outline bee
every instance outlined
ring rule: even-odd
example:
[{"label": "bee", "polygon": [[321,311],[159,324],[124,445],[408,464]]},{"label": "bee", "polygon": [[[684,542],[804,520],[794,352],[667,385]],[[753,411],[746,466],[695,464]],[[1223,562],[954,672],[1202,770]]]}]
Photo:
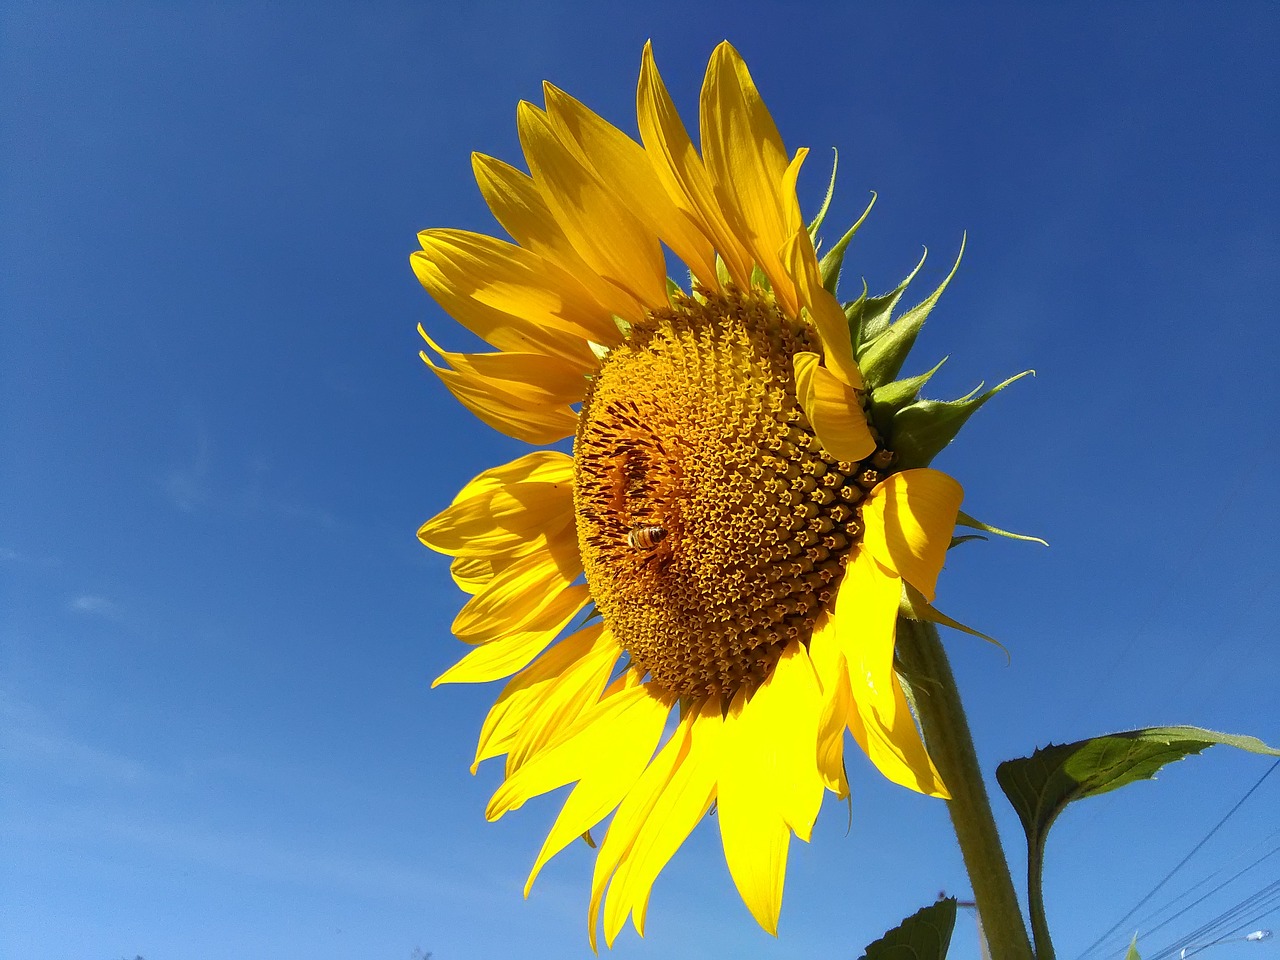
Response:
[{"label": "bee", "polygon": [[632,528],[627,535],[627,543],[630,548],[641,550],[651,550],[667,536],[667,530],[661,526],[653,525],[640,525]]}]

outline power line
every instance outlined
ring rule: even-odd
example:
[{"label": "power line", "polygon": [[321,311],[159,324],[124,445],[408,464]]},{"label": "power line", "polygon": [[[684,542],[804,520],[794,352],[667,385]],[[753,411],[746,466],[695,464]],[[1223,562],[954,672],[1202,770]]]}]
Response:
[{"label": "power line", "polygon": [[1110,928],[1085,949],[1075,960],[1083,960],[1118,930],[1168,882],[1240,808],[1280,764],[1278,759],[1223,817],[1192,849],[1180,862],[1176,865],[1135,905]]},{"label": "power line", "polygon": [[1228,937],[1251,925],[1280,907],[1280,880],[1276,880],[1229,908],[1221,914],[1163,949],[1148,956],[1147,960],[1168,960],[1185,948],[1205,939],[1215,939],[1219,936]]},{"label": "power line", "polygon": [[1163,921],[1159,924],[1145,932],[1144,936],[1149,936],[1188,912],[1213,894],[1219,891],[1263,861],[1280,852],[1280,846],[1278,846],[1252,863],[1190,904],[1182,910]]},{"label": "power line", "polygon": [[[1199,888],[1222,874],[1237,861],[1243,860],[1245,856],[1270,843],[1280,835],[1280,827],[1260,842],[1246,847],[1225,864],[1192,885],[1172,899],[1138,920],[1134,926],[1140,931],[1146,929],[1146,936],[1159,929],[1175,917],[1170,917],[1154,927],[1148,928],[1148,924],[1167,911],[1171,910],[1178,902],[1189,896]],[[1200,903],[1208,896],[1219,891],[1262,862],[1280,851],[1280,843],[1266,853],[1181,911],[1184,913]]]},{"label": "power line", "polygon": [[[1203,555],[1210,538],[1222,524],[1247,482],[1251,481],[1261,462],[1260,454],[1254,461],[1239,471],[1221,499],[1219,508],[1214,516],[1200,528],[1197,541],[1192,549],[1185,551],[1187,557],[1162,589],[1153,594],[1155,599],[1148,614],[1122,646],[1102,675],[1113,676],[1120,674],[1119,667],[1150,630],[1160,610],[1168,607],[1170,598],[1194,567],[1198,557]],[[1102,685],[1095,685],[1089,694],[1077,702],[1071,720],[1072,725],[1077,718],[1086,715],[1093,704],[1101,694]]]},{"label": "power line", "polygon": [[1227,938],[1256,922],[1254,918],[1241,919],[1254,910],[1261,910],[1260,916],[1264,916],[1280,902],[1280,884],[1272,884],[1231,908],[1227,911],[1153,955],[1151,960],[1170,960],[1176,954],[1203,941],[1214,941]]}]

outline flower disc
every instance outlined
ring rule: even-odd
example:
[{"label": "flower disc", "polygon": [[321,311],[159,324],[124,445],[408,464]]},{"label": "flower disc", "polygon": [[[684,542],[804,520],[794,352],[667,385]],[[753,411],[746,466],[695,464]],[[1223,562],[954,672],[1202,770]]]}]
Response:
[{"label": "flower disc", "polygon": [[792,359],[797,352],[815,350],[817,335],[781,314],[769,299],[730,291],[676,299],[671,310],[654,312],[605,358],[584,402],[575,448],[575,501],[580,549],[592,598],[619,642],[654,683],[682,697],[720,696],[725,702],[743,686],[754,687],[766,677],[788,641],[808,641],[818,614],[830,600],[849,550],[862,531],[856,508],[865,492],[854,478],[867,468],[825,456],[796,398]]}]

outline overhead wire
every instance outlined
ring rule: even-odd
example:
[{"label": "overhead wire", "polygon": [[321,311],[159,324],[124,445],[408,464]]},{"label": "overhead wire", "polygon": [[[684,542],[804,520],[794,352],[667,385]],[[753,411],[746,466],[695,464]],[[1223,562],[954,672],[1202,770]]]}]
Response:
[{"label": "overhead wire", "polygon": [[1280,880],[1276,880],[1237,903],[1216,917],[1162,949],[1146,956],[1145,960],[1169,960],[1183,949],[1198,945],[1196,941],[1205,940],[1215,941],[1228,938],[1280,908]]},{"label": "overhead wire", "polygon": [[1252,842],[1223,863],[1220,867],[1193,883],[1182,892],[1133,921],[1134,928],[1139,931],[1150,931],[1152,923],[1202,887],[1218,878],[1246,858],[1269,846],[1269,850],[1231,878],[1213,887],[1213,892],[1217,892],[1268,858],[1280,853],[1280,826],[1259,841]]},{"label": "overhead wire", "polygon": [[1189,904],[1182,910],[1153,927],[1142,932],[1144,936],[1149,936],[1185,914],[1208,898],[1222,889],[1251,869],[1277,853],[1280,853],[1280,844],[1277,847],[1257,859],[1247,867],[1238,872],[1230,878]]},{"label": "overhead wire", "polygon": [[1123,916],[1076,957],[1076,960],[1084,960],[1100,945],[1105,942],[1118,930],[1162,888],[1217,832],[1242,806],[1280,764],[1279,758],[1262,775],[1244,795],[1174,867],[1166,873],[1164,877]]},{"label": "overhead wire", "polygon": [[[1259,843],[1250,844],[1216,870],[1196,882],[1173,898],[1137,920],[1134,926],[1146,935],[1161,928],[1169,920],[1165,920],[1153,927],[1149,925],[1164,913],[1172,909],[1180,902],[1200,888],[1224,873],[1237,862],[1280,837],[1279,827]],[[1262,862],[1280,852],[1280,842],[1277,842],[1269,851],[1186,907],[1182,912],[1186,912],[1209,896],[1219,891]]]}]

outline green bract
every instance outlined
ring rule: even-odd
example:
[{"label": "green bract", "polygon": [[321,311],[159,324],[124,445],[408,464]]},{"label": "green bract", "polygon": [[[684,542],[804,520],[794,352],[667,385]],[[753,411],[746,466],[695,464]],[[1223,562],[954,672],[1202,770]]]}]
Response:
[{"label": "green bract", "polygon": [[[899,377],[922,326],[957,271],[965,248],[965,239],[949,274],[925,299],[894,318],[893,314],[924,262],[924,256],[898,285],[880,296],[867,296],[865,280],[861,296],[843,304],[855,355],[867,392],[865,404],[868,420],[897,456],[896,469],[924,468],[953,440],[970,417],[986,402],[1009,385],[1035,371],[1026,370],[983,392],[981,384],[967,395],[953,400],[939,400],[922,397],[920,392],[948,358],[944,358],[924,373]],[[876,202],[874,193],[870,204],[849,231],[821,258],[820,267],[823,285],[834,294],[848,245]],[[1011,533],[964,515],[960,523],[1000,536],[1043,543],[1039,538]],[[813,232],[825,217],[831,194],[830,186],[821,210],[809,228]]]}]

